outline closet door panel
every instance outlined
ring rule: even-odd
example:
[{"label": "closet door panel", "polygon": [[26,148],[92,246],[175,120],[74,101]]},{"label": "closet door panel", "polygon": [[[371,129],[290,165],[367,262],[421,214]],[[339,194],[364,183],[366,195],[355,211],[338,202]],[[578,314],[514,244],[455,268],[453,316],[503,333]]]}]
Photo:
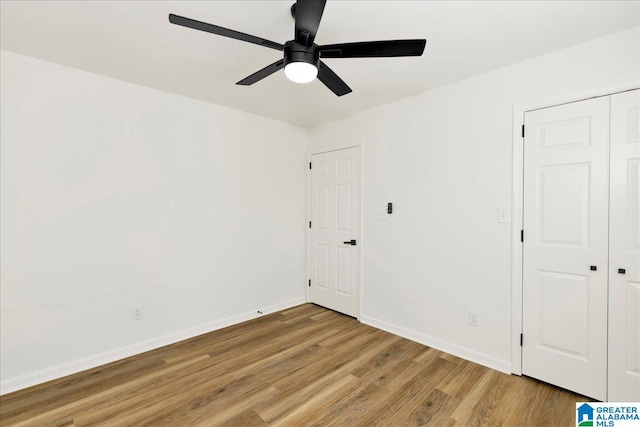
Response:
[{"label": "closet door panel", "polygon": [[522,373],[599,400],[607,399],[607,290],[609,170],[609,97],[602,97],[525,113],[524,175],[523,314],[523,344]]},{"label": "closet door panel", "polygon": [[640,90],[611,95],[610,187],[610,236],[609,253],[610,257],[609,290],[609,326],[608,401],[640,401],[640,123]]}]

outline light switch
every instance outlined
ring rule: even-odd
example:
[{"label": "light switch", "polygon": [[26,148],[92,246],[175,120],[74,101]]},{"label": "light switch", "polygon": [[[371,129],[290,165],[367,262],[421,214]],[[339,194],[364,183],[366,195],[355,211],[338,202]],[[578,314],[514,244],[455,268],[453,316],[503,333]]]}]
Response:
[{"label": "light switch", "polygon": [[511,219],[509,208],[505,207],[499,207],[498,210],[498,215],[497,222],[500,223],[510,223]]}]

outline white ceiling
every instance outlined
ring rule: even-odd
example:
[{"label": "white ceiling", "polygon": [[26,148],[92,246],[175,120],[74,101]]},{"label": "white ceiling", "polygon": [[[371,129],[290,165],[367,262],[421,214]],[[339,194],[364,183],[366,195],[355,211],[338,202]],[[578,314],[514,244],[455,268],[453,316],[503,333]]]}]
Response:
[{"label": "white ceiling", "polygon": [[289,11],[293,0],[282,1],[1,1],[0,6],[0,48],[127,81],[304,126],[310,126],[341,117],[388,102],[629,28],[640,24],[640,1],[359,1],[328,0],[315,42],[321,45],[342,42],[411,38],[427,38],[426,50],[422,58],[328,59],[324,61],[353,89],[353,93],[338,98],[318,81],[303,86],[290,82],[279,72],[252,86],[236,86],[236,82],[280,58],[282,54],[278,51],[170,24],[167,15],[173,13],[284,43],[292,38],[294,22]]}]

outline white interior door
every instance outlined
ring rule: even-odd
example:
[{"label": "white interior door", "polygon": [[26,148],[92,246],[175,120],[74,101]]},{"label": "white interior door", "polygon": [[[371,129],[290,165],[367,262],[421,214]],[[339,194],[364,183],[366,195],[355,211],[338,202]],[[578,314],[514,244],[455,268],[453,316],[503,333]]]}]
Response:
[{"label": "white interior door", "polygon": [[310,242],[310,278],[309,297],[312,302],[357,318],[359,292],[358,288],[359,212],[359,148],[349,148],[341,150],[312,155],[311,184],[311,219]]},{"label": "white interior door", "polygon": [[608,255],[608,210],[609,96],[534,111],[525,113],[524,179],[523,314],[523,338],[522,373],[599,400],[605,400],[607,389],[607,293]]},{"label": "white interior door", "polygon": [[609,376],[608,397],[609,401],[640,401],[640,127],[640,90],[611,95],[611,142],[610,157],[611,179],[610,229],[609,316]]}]

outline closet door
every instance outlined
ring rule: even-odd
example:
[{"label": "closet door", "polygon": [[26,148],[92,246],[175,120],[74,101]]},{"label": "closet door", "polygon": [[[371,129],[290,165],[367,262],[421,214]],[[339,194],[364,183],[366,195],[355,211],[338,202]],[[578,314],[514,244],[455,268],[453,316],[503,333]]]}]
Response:
[{"label": "closet door", "polygon": [[609,372],[608,401],[640,401],[640,150],[640,90],[611,95],[611,107],[610,190],[611,194],[610,211],[609,336]]},{"label": "closet door", "polygon": [[602,97],[525,113],[524,174],[523,312],[523,346],[522,373],[599,400],[605,400],[607,389],[607,295],[609,167],[609,97]]}]

